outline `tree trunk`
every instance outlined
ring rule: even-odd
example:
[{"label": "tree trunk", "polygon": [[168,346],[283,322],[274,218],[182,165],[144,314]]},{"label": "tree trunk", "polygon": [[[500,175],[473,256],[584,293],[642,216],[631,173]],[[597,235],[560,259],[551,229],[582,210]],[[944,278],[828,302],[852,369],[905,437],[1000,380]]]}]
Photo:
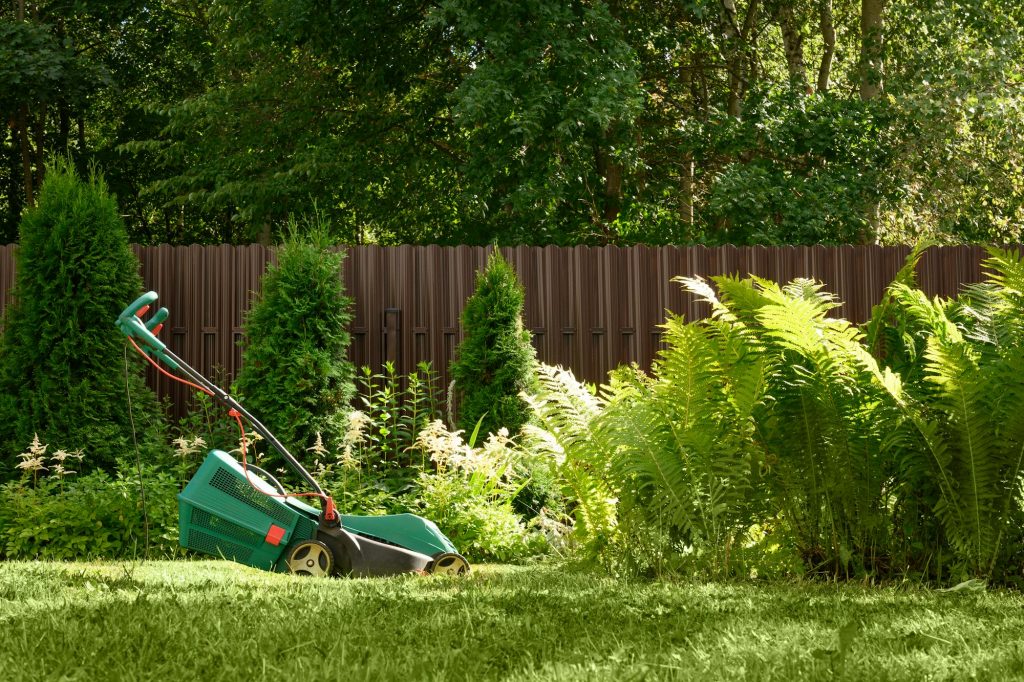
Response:
[{"label": "tree trunk", "polygon": [[62,98],[58,105],[58,135],[56,147],[60,153],[67,153],[69,144],[70,130],[70,116],[67,102]]},{"label": "tree trunk", "polygon": [[35,169],[36,175],[34,184],[37,189],[41,188],[45,174],[45,132],[47,113],[47,107],[42,105],[35,122],[35,137],[36,141],[35,150]]},{"label": "tree trunk", "polygon": [[78,137],[78,153],[83,155],[86,151],[86,138],[84,117],[80,115],[76,118]]},{"label": "tree trunk", "polygon": [[741,51],[739,47],[739,33],[735,0],[721,0],[723,19],[723,31],[727,48],[727,61],[726,65],[729,78],[729,91],[727,103],[728,114],[739,119],[740,113],[740,92],[742,77],[741,71],[742,67]]},{"label": "tree trunk", "polygon": [[[860,97],[862,101],[868,101],[877,97],[883,92],[884,16],[886,0],[862,0],[861,11]],[[864,244],[873,242],[879,233],[881,218],[880,203],[873,200],[866,208],[867,231],[859,236],[859,241]]]},{"label": "tree trunk", "polygon": [[[749,88],[757,79],[757,67],[758,61],[756,52],[757,48],[756,44],[758,35],[757,22],[760,6],[760,0],[750,0],[744,22],[740,32],[741,47],[748,57],[749,69],[741,80],[741,100]],[[743,58],[742,52],[739,57]]]},{"label": "tree trunk", "polygon": [[776,5],[775,18],[780,27],[782,36],[790,84],[792,88],[801,92],[806,92],[808,85],[803,46],[803,36],[797,21],[792,4],[784,0]]},{"label": "tree trunk", "polygon": [[604,221],[610,224],[616,220],[621,209],[623,170],[621,163],[613,161],[609,161],[606,168],[605,175]]},{"label": "tree trunk", "polygon": [[27,105],[22,104],[19,108],[16,120],[16,128],[22,164],[23,186],[25,197],[25,205],[29,207],[34,206],[34,195],[32,161],[32,157],[28,126],[28,110]]},{"label": "tree trunk", "polygon": [[887,0],[862,0],[860,21],[861,29],[860,76],[860,96],[863,101],[873,99],[881,93],[883,88],[884,65],[883,61],[884,47],[884,12]]},{"label": "tree trunk", "polygon": [[745,71],[746,57],[749,50],[748,42],[756,26],[760,0],[750,0],[742,26],[738,22],[738,12],[735,0],[721,0],[721,10],[722,30],[726,40],[726,67],[729,78],[729,89],[727,108],[729,115],[740,118],[742,101],[749,82]]},{"label": "tree trunk", "polygon": [[836,36],[833,20],[832,7],[832,0],[819,0],[819,25],[823,42],[823,51],[817,77],[817,92],[827,92],[829,87],[830,73],[835,52]]},{"label": "tree trunk", "polygon": [[[605,228],[617,218],[621,208],[621,200],[623,173],[622,165],[609,156],[604,147],[605,139],[595,148],[595,166],[598,176],[602,178],[604,184],[600,220]],[[602,136],[607,140],[607,134]]]},{"label": "tree trunk", "polygon": [[682,165],[681,190],[681,214],[684,222],[690,229],[690,236],[695,222],[694,199],[694,190],[695,164],[691,154],[687,154],[683,156]]}]

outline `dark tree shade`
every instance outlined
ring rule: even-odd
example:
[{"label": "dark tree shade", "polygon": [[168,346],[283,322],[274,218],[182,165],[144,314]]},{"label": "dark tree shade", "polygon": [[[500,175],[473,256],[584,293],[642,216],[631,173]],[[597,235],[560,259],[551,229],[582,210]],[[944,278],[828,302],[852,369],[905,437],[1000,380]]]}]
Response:
[{"label": "dark tree shade", "polygon": [[[82,180],[68,163],[59,161],[48,171],[36,208],[27,212],[21,222],[14,297],[7,314],[0,356],[0,459],[3,463],[0,478],[11,477],[14,454],[23,451],[36,433],[51,449],[84,450],[86,465],[111,469],[117,458],[133,454],[134,444],[127,400],[123,338],[113,325],[119,312],[142,292],[139,263],[131,249],[116,203],[98,174]],[[162,446],[162,416],[155,395],[144,385],[138,360],[133,358],[128,376],[135,424],[140,446],[148,451]]]},{"label": "dark tree shade", "polygon": [[478,273],[473,295],[468,299],[461,317],[464,336],[450,370],[460,399],[458,427],[470,434],[483,415],[480,436],[494,432],[506,426],[513,435],[529,420],[529,408],[519,396],[520,392],[532,388],[534,380],[535,352],[530,341],[530,334],[523,326],[522,319],[524,292],[514,270],[496,249],[491,255],[484,271]]}]

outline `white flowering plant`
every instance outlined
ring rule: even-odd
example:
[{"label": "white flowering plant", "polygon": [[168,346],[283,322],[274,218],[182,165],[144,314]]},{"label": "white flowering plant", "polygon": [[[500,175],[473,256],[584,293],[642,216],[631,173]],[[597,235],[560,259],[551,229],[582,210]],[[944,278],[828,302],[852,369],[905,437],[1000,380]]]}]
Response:
[{"label": "white flowering plant", "polygon": [[420,432],[414,444],[434,466],[434,470],[423,470],[417,478],[415,510],[434,521],[464,553],[474,559],[515,560],[542,553],[546,550],[545,535],[526,525],[513,507],[513,501],[530,479],[520,474],[517,464],[521,453],[506,429],[490,434],[482,445],[475,447],[478,428],[466,442],[461,431],[451,431],[440,420],[435,420]]}]

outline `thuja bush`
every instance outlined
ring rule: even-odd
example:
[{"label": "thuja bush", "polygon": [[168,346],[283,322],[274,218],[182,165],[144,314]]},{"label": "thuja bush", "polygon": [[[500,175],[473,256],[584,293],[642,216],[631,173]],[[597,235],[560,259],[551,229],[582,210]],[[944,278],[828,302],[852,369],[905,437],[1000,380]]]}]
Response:
[{"label": "thuja bush", "polygon": [[345,427],[344,421],[354,392],[353,367],[347,356],[352,300],[345,295],[342,280],[343,253],[328,250],[327,229],[314,226],[302,236],[293,226],[291,237],[278,249],[276,265],[270,265],[262,280],[262,291],[245,318],[243,362],[235,387],[248,409],[258,416],[293,454],[301,459],[319,438],[330,445],[338,443]]},{"label": "thuja bush", "polygon": [[[89,456],[83,465],[112,470],[116,459],[134,449],[133,429],[144,456],[163,448],[163,416],[154,394],[145,386],[141,373],[142,363],[132,354],[126,371],[125,340],[112,324],[123,308],[142,292],[138,261],[132,252],[116,202],[97,173],[81,179],[68,162],[58,160],[49,169],[36,207],[27,212],[21,222],[13,299],[7,310],[3,337],[0,343],[0,481],[13,475],[14,455],[37,435],[56,448],[81,448]],[[130,390],[132,413],[127,402]]]},{"label": "thuja bush", "polygon": [[490,255],[485,269],[477,274],[474,293],[468,299],[460,317],[464,336],[457,349],[451,372],[458,398],[457,426],[468,433],[474,432],[479,421],[481,435],[496,433],[502,426],[515,435],[530,418],[530,411],[520,394],[534,386],[535,352],[531,344],[529,331],[523,327],[522,317],[525,294],[514,270],[496,248]]}]

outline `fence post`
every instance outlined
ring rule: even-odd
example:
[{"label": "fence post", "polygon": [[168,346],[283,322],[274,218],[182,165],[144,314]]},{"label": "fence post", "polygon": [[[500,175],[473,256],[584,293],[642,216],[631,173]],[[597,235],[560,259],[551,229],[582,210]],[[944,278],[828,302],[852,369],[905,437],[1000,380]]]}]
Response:
[{"label": "fence post", "polygon": [[382,339],[383,347],[382,362],[392,361],[397,368],[401,368],[401,308],[385,308],[383,316]]}]

